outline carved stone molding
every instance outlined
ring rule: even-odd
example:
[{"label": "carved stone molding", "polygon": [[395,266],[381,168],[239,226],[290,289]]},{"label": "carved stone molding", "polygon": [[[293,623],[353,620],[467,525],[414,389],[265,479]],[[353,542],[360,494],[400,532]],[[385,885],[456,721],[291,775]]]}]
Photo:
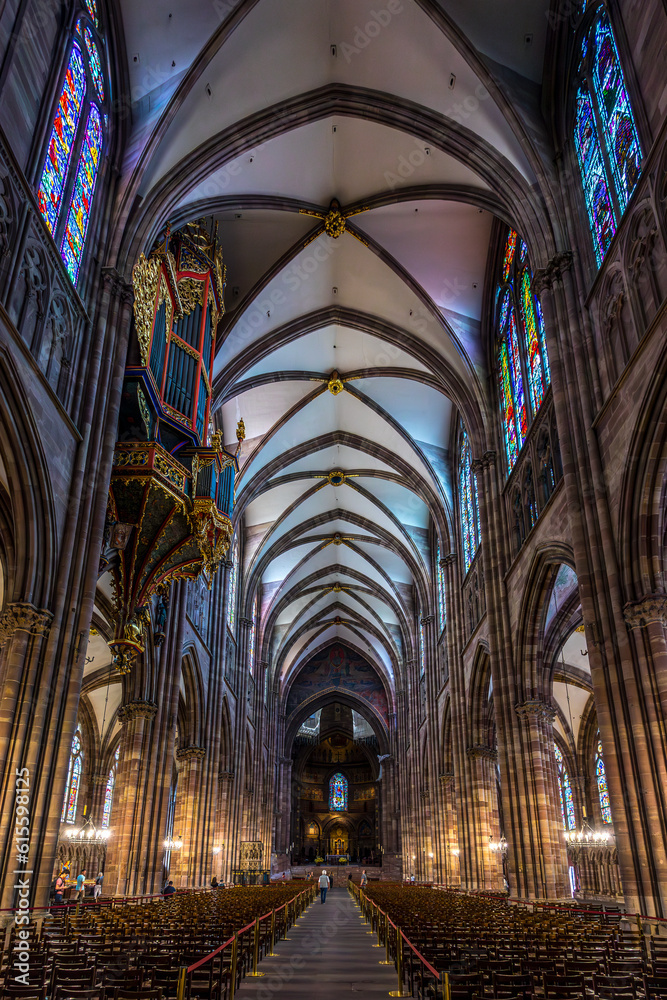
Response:
[{"label": "carved stone molding", "polygon": [[472,745],[466,748],[466,753],[469,758],[474,759],[484,759],[495,762],[497,760],[498,754],[496,749],[488,746],[480,745]]},{"label": "carved stone molding", "polygon": [[451,784],[453,781],[455,776],[453,771],[451,772],[444,772],[439,774],[439,780],[442,784],[447,785]]},{"label": "carved stone molding", "polygon": [[283,765],[290,765],[294,762],[293,761],[292,757],[280,757],[278,760],[279,763]]},{"label": "carved stone molding", "polygon": [[427,626],[436,620],[434,615],[424,615],[420,620],[421,625]]},{"label": "carved stone molding", "polygon": [[230,782],[234,780],[235,775],[234,771],[227,770],[223,770],[218,773],[218,780],[224,782]]},{"label": "carved stone molding", "polygon": [[441,566],[447,566],[456,562],[456,552],[451,552],[447,555],[441,559]]},{"label": "carved stone molding", "polygon": [[39,609],[29,603],[18,602],[9,605],[0,618],[0,647],[18,631],[24,631],[31,635],[40,636],[46,636],[50,629],[53,618],[53,614],[47,610]]},{"label": "carved stone molding", "polygon": [[646,627],[651,624],[657,623],[663,626],[667,626],[667,594],[648,594],[639,601],[627,603],[624,607],[624,616],[626,623],[630,629]]},{"label": "carved stone molding", "polygon": [[541,700],[533,699],[515,706],[516,713],[520,716],[527,716],[531,715],[540,716],[551,721],[556,718],[556,709],[551,705]]},{"label": "carved stone molding", "polygon": [[177,750],[175,755],[178,760],[191,760],[195,759],[200,760],[204,758],[206,754],[206,748],[197,746],[187,746]]},{"label": "carved stone molding", "polygon": [[544,290],[548,288],[552,288],[554,283],[562,278],[563,274],[572,268],[573,264],[573,255],[572,251],[562,251],[555,254],[549,261],[546,268],[536,271],[533,280],[533,292],[539,297]]},{"label": "carved stone molding", "polygon": [[157,704],[151,702],[139,700],[125,704],[118,709],[118,719],[121,724],[125,724],[134,719],[141,718],[152,720],[157,712],[158,708]]},{"label": "carved stone molding", "polygon": [[243,627],[247,629],[252,628],[253,624],[253,620],[242,616],[239,620],[239,624]]}]

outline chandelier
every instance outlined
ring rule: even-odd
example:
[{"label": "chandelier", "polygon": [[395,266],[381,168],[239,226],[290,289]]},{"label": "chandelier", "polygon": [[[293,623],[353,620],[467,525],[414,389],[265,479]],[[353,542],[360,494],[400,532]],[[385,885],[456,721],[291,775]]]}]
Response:
[{"label": "chandelier", "polygon": [[609,846],[614,842],[614,838],[610,833],[603,831],[593,831],[585,820],[581,828],[577,830],[570,830],[565,833],[565,838],[568,845],[575,847],[602,847]]},{"label": "chandelier", "polygon": [[72,828],[68,828],[64,833],[64,838],[69,842],[75,844],[88,844],[92,842],[105,843],[111,837],[111,831],[108,829],[98,829],[90,818],[89,818],[80,829]]},{"label": "chandelier", "polygon": [[176,838],[168,837],[164,840],[164,848],[169,851],[180,851],[183,847],[183,841],[179,834]]}]

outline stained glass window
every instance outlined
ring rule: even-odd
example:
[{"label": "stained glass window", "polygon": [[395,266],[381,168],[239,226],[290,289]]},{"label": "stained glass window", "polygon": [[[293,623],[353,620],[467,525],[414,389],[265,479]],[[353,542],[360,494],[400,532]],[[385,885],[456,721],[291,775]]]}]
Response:
[{"label": "stained glass window", "polygon": [[467,431],[463,428],[461,439],[459,457],[459,499],[464,566],[465,574],[469,569],[477,551],[480,539],[479,502],[476,478],[472,469],[470,446]]},{"label": "stained glass window", "polygon": [[517,241],[517,234],[512,228],[509,232],[506,243],[503,261],[503,280],[507,281],[509,278],[515,254]]},{"label": "stained glass window", "polygon": [[605,767],[603,758],[601,742],[598,737],[596,752],[595,767],[602,819],[605,824],[611,824],[612,820]]},{"label": "stained glass window", "polygon": [[91,104],[89,113],[65,230],[61,247],[61,254],[73,283],[77,282],[84,247],[97,176],[102,139],[102,127],[100,114],[95,104]]},{"label": "stained glass window", "polygon": [[601,264],[639,178],[642,156],[639,138],[628,95],[617,47],[606,11],[601,5],[597,17],[582,41],[580,70],[582,78],[577,94],[574,136],[584,195],[597,262]]},{"label": "stained glass window", "polygon": [[235,543],[232,559],[232,565],[229,576],[229,584],[227,610],[227,622],[229,627],[233,630],[236,618],[236,606],[237,592],[239,552],[238,543]]},{"label": "stained glass window", "polygon": [[78,44],[74,41],[72,48],[64,83],[53,124],[37,196],[40,211],[51,233],[55,234],[61,207],[62,197],[67,178],[86,88],[86,79],[83,58]]},{"label": "stained glass window", "polygon": [[117,765],[119,757],[120,745],[117,746],[114,756],[114,763],[109,773],[105,793],[103,813],[102,824],[102,828],[109,828],[110,820],[116,776]]},{"label": "stained glass window", "polygon": [[[64,83],[53,124],[37,194],[40,211],[52,235],[60,247],[60,251],[72,281],[76,283],[79,275],[96,185],[105,129],[108,121],[108,115],[91,100],[95,98],[102,104],[106,97],[102,52],[93,28],[85,17],[77,19]],[[85,5],[96,28],[98,24],[95,0],[86,0]],[[65,201],[67,205],[66,214],[62,211]]]},{"label": "stained glass window", "polygon": [[97,4],[96,0],[84,0],[85,6],[94,22],[97,28],[98,25],[97,10]]},{"label": "stained glass window", "polygon": [[424,626],[420,624],[419,635],[419,654],[420,676],[422,678],[425,674],[425,647]]},{"label": "stained glass window", "polygon": [[331,777],[329,784],[329,806],[330,810],[339,811],[344,811],[347,809],[348,795],[348,782],[344,775],[337,773]]},{"label": "stained glass window", "polygon": [[444,568],[441,564],[441,552],[439,542],[436,549],[436,566],[437,580],[438,602],[439,626],[440,632],[444,629],[446,622],[446,597]]},{"label": "stained glass window", "polygon": [[89,61],[89,65],[95,88],[100,103],[104,101],[104,85],[100,57],[90,27],[86,25],[84,31],[84,38]]},{"label": "stained glass window", "polygon": [[507,235],[501,264],[497,296],[498,307],[496,320],[499,394],[503,432],[509,472],[513,469],[526,437],[529,425],[539,410],[550,381],[550,372],[542,311],[532,289],[533,281],[529,262],[527,245],[511,228]]},{"label": "stained glass window", "polygon": [[562,818],[565,831],[575,829],[576,824],[572,791],[568,773],[564,765],[564,761],[562,753],[558,746],[554,741],[554,750],[558,769],[559,791]]},{"label": "stained glass window", "polygon": [[251,675],[254,671],[255,655],[256,629],[257,623],[257,596],[256,596],[253,604],[252,623],[250,631],[248,651],[249,668]]},{"label": "stained glass window", "polygon": [[66,788],[61,817],[61,822],[74,823],[76,818],[77,807],[82,767],[82,746],[80,734],[77,730],[74,737],[71,750]]}]

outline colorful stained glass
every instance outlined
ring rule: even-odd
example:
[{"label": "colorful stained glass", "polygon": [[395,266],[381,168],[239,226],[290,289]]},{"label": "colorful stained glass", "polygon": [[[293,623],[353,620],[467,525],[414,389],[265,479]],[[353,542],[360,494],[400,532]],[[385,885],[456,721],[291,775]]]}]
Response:
[{"label": "colorful stained glass", "polygon": [[84,29],[84,38],[89,60],[89,66],[95,89],[100,102],[104,102],[104,88],[103,77],[100,58],[96,44],[90,27],[87,24]]},{"label": "colorful stained glass", "polygon": [[523,444],[527,431],[527,412],[524,392],[516,317],[514,310],[511,310],[507,333],[507,340],[511,375],[520,448]]},{"label": "colorful stained glass", "polygon": [[80,36],[78,37],[82,37],[82,20],[83,19],[79,18],[76,23],[75,26],[75,32]]},{"label": "colorful stained glass", "polygon": [[102,828],[109,828],[110,820],[116,776],[117,766],[119,758],[120,744],[116,748],[114,756],[114,763],[109,773],[105,793],[102,822]]},{"label": "colorful stained glass", "polygon": [[467,431],[463,429],[461,440],[459,456],[459,496],[464,563],[464,573],[468,571],[476,554],[480,539],[479,508],[476,479],[472,470],[471,453]]},{"label": "colorful stained glass", "polygon": [[85,6],[92,19],[98,28],[97,5],[97,0],[84,0]]},{"label": "colorful stained glass", "polygon": [[536,311],[538,330],[543,366],[547,385],[551,383],[550,366],[547,349],[543,315],[541,305],[538,299],[535,296],[534,301]]},{"label": "colorful stained glass", "polygon": [[502,340],[499,351],[500,388],[502,417],[506,451],[509,469],[511,471],[517,459],[520,447],[517,433],[509,365],[509,359],[506,340]]},{"label": "colorful stained glass", "polygon": [[603,758],[601,741],[598,739],[595,765],[596,775],[602,819],[605,824],[611,824],[612,820],[605,767]]},{"label": "colorful stained glass", "polygon": [[517,233],[512,229],[510,229],[508,234],[503,259],[502,273],[504,282],[509,279],[511,269],[514,258],[517,242]]},{"label": "colorful stained glass", "polygon": [[596,123],[589,93],[583,85],[577,97],[577,110],[575,140],[585,199],[597,261],[600,266],[617,229],[606,178]]},{"label": "colorful stained glass", "polygon": [[54,120],[37,196],[40,211],[51,233],[55,233],[60,213],[63,193],[69,170],[70,161],[78,127],[86,87],[85,66],[79,45],[74,41],[72,48],[64,83]]},{"label": "colorful stained glass", "polygon": [[250,632],[248,651],[249,669],[251,674],[253,673],[255,660],[255,645],[256,637],[257,615],[257,598],[256,596],[253,606],[252,624]]},{"label": "colorful stained glass", "polygon": [[444,569],[441,564],[441,552],[439,542],[436,551],[436,566],[437,580],[438,602],[439,626],[440,632],[444,629],[446,622],[446,594]]},{"label": "colorful stained glass", "polygon": [[542,402],[546,388],[546,384],[542,364],[541,348],[539,340],[537,318],[536,314],[529,270],[525,268],[522,273],[520,281],[520,293],[519,300],[524,339],[530,397],[533,415],[537,413]]},{"label": "colorful stained glass", "polygon": [[525,263],[527,255],[527,245],[524,240],[520,240],[518,259],[520,265],[523,265]]},{"label": "colorful stained glass", "polygon": [[344,811],[347,809],[348,795],[348,780],[340,773],[336,773],[331,778],[329,784],[329,806],[330,810],[339,811]]},{"label": "colorful stained glass", "polygon": [[420,673],[420,677],[425,676],[425,642],[424,629],[423,625],[420,625],[419,634],[419,653]]},{"label": "colorful stained glass", "polygon": [[232,558],[232,565],[229,577],[229,584],[227,608],[227,623],[229,628],[233,630],[236,616],[237,583],[238,581],[238,564],[239,558],[238,543],[235,543],[234,552]]},{"label": "colorful stained glass", "polygon": [[75,823],[82,766],[82,747],[80,735],[77,730],[74,737],[71,750],[66,788],[61,817],[62,822]]},{"label": "colorful stained glass", "polygon": [[623,213],[639,179],[642,157],[638,134],[627,93],[619,56],[607,14],[602,8],[595,25],[595,53],[593,69],[593,85],[599,113],[603,124],[603,133],[612,170],[620,212]]},{"label": "colorful stained glass", "polygon": [[60,247],[60,254],[75,285],[79,275],[90,215],[102,147],[102,120],[95,104],[91,104],[76,175],[62,243]]},{"label": "colorful stained glass", "polygon": [[554,743],[554,749],[558,771],[560,804],[563,823],[565,830],[571,830],[575,828],[576,824],[572,791],[569,776],[567,770],[565,769],[563,756],[561,751],[556,743]]}]

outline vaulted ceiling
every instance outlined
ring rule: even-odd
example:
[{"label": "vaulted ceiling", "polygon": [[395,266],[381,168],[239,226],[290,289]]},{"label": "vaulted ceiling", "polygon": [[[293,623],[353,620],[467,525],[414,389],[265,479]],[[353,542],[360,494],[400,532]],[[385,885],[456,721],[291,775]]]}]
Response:
[{"label": "vaulted ceiling", "polygon": [[[234,444],[237,420],[246,424],[237,491],[237,526],[244,536],[243,577],[248,615],[255,592],[261,595],[260,655],[280,677],[288,677],[316,650],[338,637],[374,661],[393,689],[406,662],[417,657],[418,615],[434,612],[427,583],[433,569],[432,539],[438,537],[444,554],[453,547],[450,449],[458,410],[481,441],[489,431],[487,352],[482,338],[485,282],[494,217],[517,223],[528,241],[537,231],[539,189],[545,182],[540,156],[515,111],[516,102],[537,111],[549,0],[519,0],[503,5],[481,0],[240,0],[162,0],[152,8],[121,0],[134,107],[133,136],[125,166],[118,232],[130,263],[168,218],[174,225],[205,214],[217,218],[227,266],[226,314],[219,329],[214,385],[216,417],[228,444]],[[334,198],[346,217],[344,233],[333,239],[321,226]]]}]

